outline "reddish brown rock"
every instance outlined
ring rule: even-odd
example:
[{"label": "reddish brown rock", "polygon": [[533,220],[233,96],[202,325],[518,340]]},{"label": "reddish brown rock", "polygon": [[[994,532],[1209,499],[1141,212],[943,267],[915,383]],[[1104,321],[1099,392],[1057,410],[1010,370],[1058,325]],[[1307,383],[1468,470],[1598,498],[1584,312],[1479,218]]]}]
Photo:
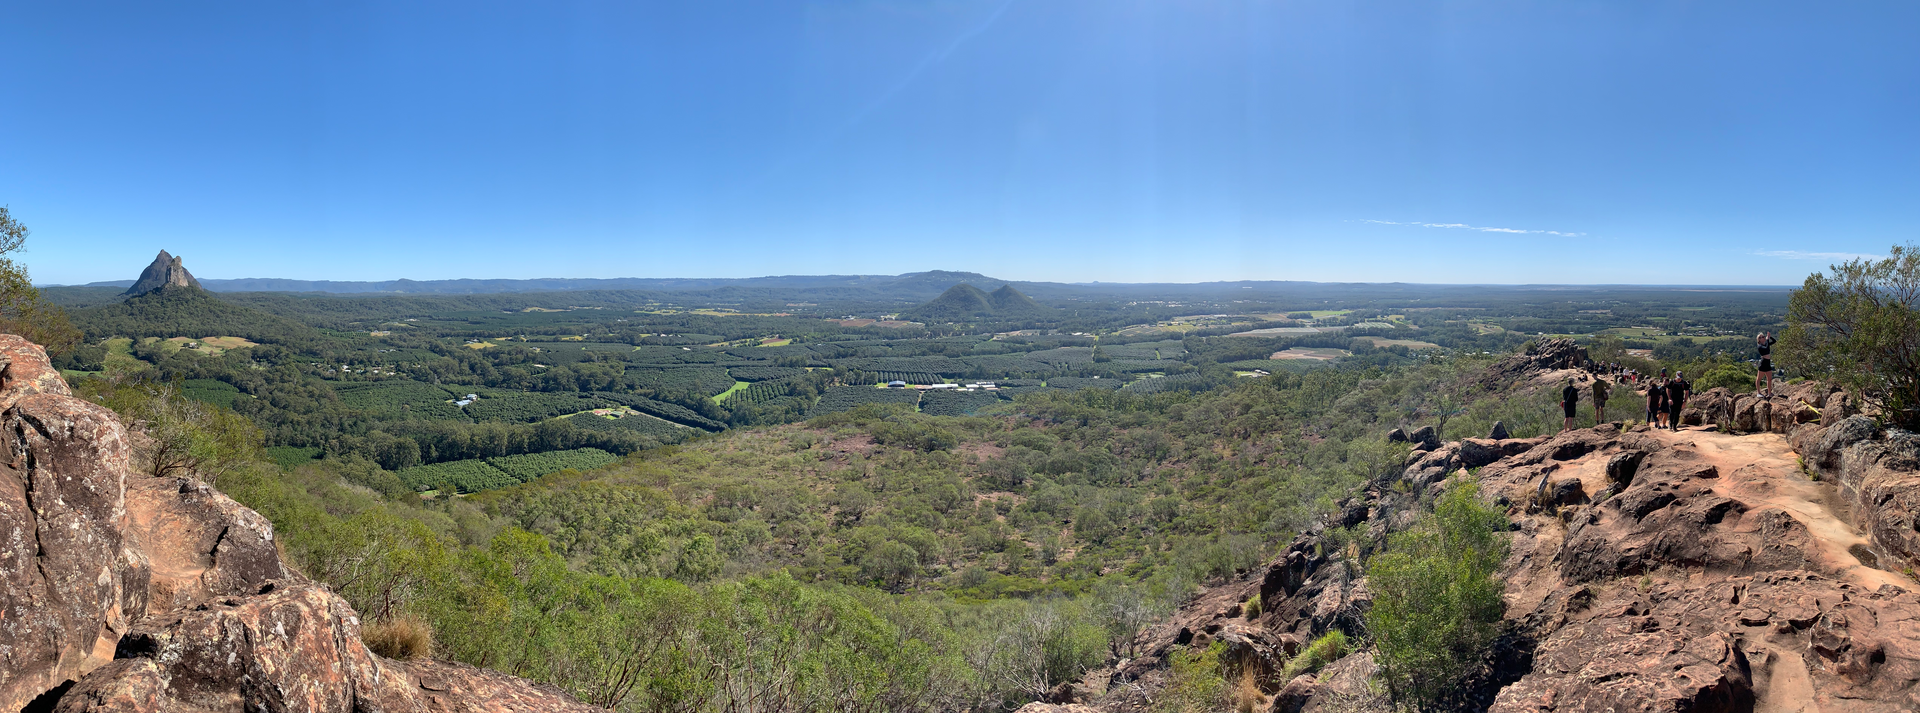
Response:
[{"label": "reddish brown rock", "polygon": [[271,522],[207,485],[188,478],[134,476],[128,481],[129,528],[151,563],[152,581],[147,613],[156,615],[219,597],[253,594],[266,582],[291,576],[279,558]]},{"label": "reddish brown rock", "polygon": [[[115,665],[86,677],[61,701],[60,712],[117,710],[97,703],[112,700],[158,697],[161,710],[255,710],[319,711],[406,710],[412,707],[414,692],[400,678],[383,671],[378,661],[359,641],[359,618],[341,599],[315,584],[270,582],[264,595],[230,598],[144,623],[122,641]],[[155,693],[153,683],[156,675],[165,684]]]},{"label": "reddish brown rock", "polygon": [[44,371],[44,355],[33,361],[15,344],[0,342],[10,360],[4,374],[21,376],[0,390],[0,402],[11,403],[0,415],[0,501],[0,623],[0,709],[15,710],[47,691],[107,663],[122,632],[145,610],[148,572],[144,557],[127,542],[124,479],[130,446],[113,412],[65,394],[65,387],[33,376]]},{"label": "reddish brown rock", "polygon": [[[536,713],[546,711],[562,713],[586,713],[600,709],[582,704],[554,686],[534,683],[499,672],[451,662],[429,660],[405,662],[383,660],[382,665],[394,675],[402,677],[418,691],[415,695],[427,713]],[[1085,706],[1064,706],[1058,710],[1086,711]]]}]

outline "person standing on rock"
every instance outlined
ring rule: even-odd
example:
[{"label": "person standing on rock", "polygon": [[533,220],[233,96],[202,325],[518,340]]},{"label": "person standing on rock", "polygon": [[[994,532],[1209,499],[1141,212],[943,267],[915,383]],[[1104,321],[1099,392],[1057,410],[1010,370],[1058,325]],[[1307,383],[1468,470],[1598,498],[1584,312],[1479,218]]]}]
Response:
[{"label": "person standing on rock", "polygon": [[1572,377],[1567,377],[1561,393],[1564,419],[1563,431],[1574,429],[1574,422],[1577,411],[1577,404],[1580,392]]},{"label": "person standing on rock", "polygon": [[1603,376],[1595,379],[1592,385],[1592,395],[1595,411],[1595,425],[1599,425],[1605,418],[1604,408],[1609,397],[1610,388],[1606,378]]},{"label": "person standing on rock", "polygon": [[1677,432],[1679,427],[1679,417],[1686,401],[1691,392],[1691,385],[1684,377],[1684,372],[1676,372],[1675,377],[1667,383],[1666,388],[1667,396],[1668,422],[1670,429]]},{"label": "person standing on rock", "polygon": [[1762,331],[1756,338],[1756,342],[1759,361],[1758,372],[1756,376],[1756,391],[1763,391],[1765,398],[1772,399],[1773,366],[1770,359],[1770,349],[1778,341],[1772,334]]},{"label": "person standing on rock", "polygon": [[1666,392],[1662,384],[1656,379],[1650,379],[1647,394],[1647,408],[1646,419],[1648,424],[1656,429],[1662,427],[1661,422],[1666,410],[1665,406]]}]

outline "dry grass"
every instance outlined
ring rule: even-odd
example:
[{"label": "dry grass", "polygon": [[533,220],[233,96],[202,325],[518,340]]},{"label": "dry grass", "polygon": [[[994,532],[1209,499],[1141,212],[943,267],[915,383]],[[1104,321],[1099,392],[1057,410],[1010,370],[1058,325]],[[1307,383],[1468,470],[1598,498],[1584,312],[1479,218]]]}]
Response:
[{"label": "dry grass", "polygon": [[427,622],[410,614],[402,614],[386,620],[369,622],[362,630],[362,638],[372,652],[391,659],[410,660],[426,657],[431,654],[433,646],[433,630]]},{"label": "dry grass", "polygon": [[1238,713],[1250,713],[1265,709],[1268,699],[1265,693],[1260,689],[1254,667],[1248,666],[1242,669],[1241,674],[1229,693],[1233,708]]}]

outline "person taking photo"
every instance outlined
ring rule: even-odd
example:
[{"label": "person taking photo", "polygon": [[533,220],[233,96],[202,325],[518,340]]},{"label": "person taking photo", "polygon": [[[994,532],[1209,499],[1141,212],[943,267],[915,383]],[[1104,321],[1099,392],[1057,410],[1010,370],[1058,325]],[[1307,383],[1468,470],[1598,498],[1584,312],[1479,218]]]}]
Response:
[{"label": "person taking photo", "polygon": [[1773,395],[1772,388],[1774,369],[1770,359],[1770,349],[1778,340],[1768,332],[1763,331],[1756,336],[1756,343],[1759,362],[1756,378],[1756,391],[1763,392],[1765,398],[1771,399]]}]

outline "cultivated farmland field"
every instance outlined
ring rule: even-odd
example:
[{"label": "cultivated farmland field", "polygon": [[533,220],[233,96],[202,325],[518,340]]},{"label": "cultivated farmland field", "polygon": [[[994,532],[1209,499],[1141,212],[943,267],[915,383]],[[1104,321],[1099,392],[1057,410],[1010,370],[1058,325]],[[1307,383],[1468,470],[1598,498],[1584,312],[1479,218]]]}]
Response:
[{"label": "cultivated farmland field", "polygon": [[522,482],[530,481],[551,473],[569,469],[580,471],[590,470],[619,460],[616,456],[595,448],[582,448],[571,450],[488,458],[487,463]]},{"label": "cultivated farmland field", "polygon": [[821,399],[809,412],[808,416],[813,416],[849,410],[861,405],[871,403],[891,403],[916,404],[921,396],[919,390],[876,388],[869,386],[836,386],[828,389]]}]

